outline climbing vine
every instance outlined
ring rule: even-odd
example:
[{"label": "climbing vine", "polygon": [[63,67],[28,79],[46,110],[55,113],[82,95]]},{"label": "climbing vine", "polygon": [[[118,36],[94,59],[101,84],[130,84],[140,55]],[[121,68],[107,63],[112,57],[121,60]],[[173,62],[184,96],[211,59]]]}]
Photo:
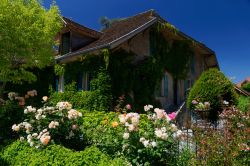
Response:
[{"label": "climbing vine", "polygon": [[171,28],[172,30],[177,32],[178,30],[170,24],[158,24],[150,30],[150,56],[147,56],[140,60],[136,60],[136,54],[120,49],[113,51],[104,48],[99,55],[85,55],[80,61],[71,63],[65,66],[65,81],[68,83],[73,80],[77,80],[80,73],[86,71],[94,73],[98,72],[102,67],[101,74],[93,74],[94,80],[92,87],[97,82],[103,82],[100,80],[105,75],[107,75],[111,84],[108,91],[102,88],[101,89],[110,96],[109,91],[112,90],[113,105],[116,105],[115,101],[121,96],[125,96],[126,102],[132,104],[137,111],[141,110],[142,106],[149,103],[156,105],[160,105],[155,99],[155,92],[161,81],[164,72],[167,71],[172,74],[174,80],[185,78],[190,70],[190,61],[193,51],[191,48],[191,42],[186,40],[177,40],[170,43],[162,34],[162,30],[165,28]]},{"label": "climbing vine", "polygon": [[59,64],[55,64],[54,67],[54,72],[56,76],[62,76],[63,75],[65,71],[64,66]]},{"label": "climbing vine", "polygon": [[109,63],[109,54],[110,56],[109,51],[108,49],[103,49],[102,52],[103,55],[106,68],[107,70]]}]

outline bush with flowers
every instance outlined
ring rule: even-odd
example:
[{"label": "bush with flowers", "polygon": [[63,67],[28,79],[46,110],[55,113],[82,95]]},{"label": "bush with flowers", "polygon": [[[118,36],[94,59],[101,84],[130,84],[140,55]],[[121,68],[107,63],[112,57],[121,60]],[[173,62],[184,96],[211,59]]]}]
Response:
[{"label": "bush with flowers", "polygon": [[68,102],[58,102],[56,106],[51,106],[47,104],[48,97],[43,97],[44,106],[40,108],[36,108],[31,106],[28,106],[24,109],[25,119],[24,121],[18,124],[13,124],[12,130],[16,132],[20,135],[20,141],[27,140],[30,146],[33,146],[37,148],[41,148],[47,145],[51,142],[58,142],[63,144],[72,148],[79,148],[78,142],[81,142],[80,137],[80,131],[78,126],[80,125],[80,117],[82,117],[82,113],[74,109],[72,109],[72,105]]},{"label": "bush with flowers", "polygon": [[96,146],[103,151],[104,151],[111,155],[116,155],[119,150],[120,150],[122,146],[121,143],[123,139],[122,136],[123,130],[120,125],[119,126],[117,122],[118,120],[118,115],[116,112],[112,112],[106,113],[108,112],[94,111],[93,112],[87,111],[81,111],[83,112],[82,123],[81,129],[84,136],[84,141],[86,145],[94,145]]},{"label": "bush with flowers", "polygon": [[173,122],[175,118],[176,114],[175,113],[167,114],[164,109],[155,108],[151,105],[147,105],[143,108],[147,113],[147,115],[143,114],[139,114],[134,112],[119,114],[119,123],[117,122],[123,129],[123,133],[122,135],[123,139],[122,144],[122,149],[121,153],[129,159],[132,163],[136,165],[140,164],[149,165],[173,165],[177,163],[179,149],[178,144],[178,140],[183,139],[185,136],[180,129],[179,131],[177,127]]},{"label": "bush with flowers", "polygon": [[190,109],[194,109],[194,105],[192,103],[193,100],[199,100],[198,102],[203,102],[209,101],[210,105],[209,115],[209,119],[214,120],[218,119],[218,114],[222,112],[223,108],[223,106],[222,101],[226,100],[233,104],[236,104],[238,95],[235,91],[233,83],[221,72],[217,69],[213,68],[203,72],[199,79],[195,82],[194,86],[191,89],[188,96],[187,103],[187,107]]},{"label": "bush with flowers", "polygon": [[35,90],[29,90],[31,91],[27,91],[27,92],[24,96],[20,96],[18,93],[14,92],[9,92],[7,97],[9,97],[4,101],[3,99],[3,103],[0,107],[0,124],[1,128],[0,137],[0,144],[3,142],[8,141],[14,138],[16,138],[16,135],[11,132],[11,127],[13,123],[18,123],[24,120],[24,117],[23,108],[26,103],[31,103],[36,95],[37,95],[37,91]]},{"label": "bush with flowers", "polygon": [[202,128],[198,126],[194,126],[193,129],[195,136],[194,138],[197,144],[197,151],[198,165],[249,165],[250,151],[250,111],[246,112],[243,112],[237,109],[233,106],[230,106],[228,102],[224,102],[225,106],[223,112],[219,115],[221,124],[220,124],[218,129],[210,128]]}]

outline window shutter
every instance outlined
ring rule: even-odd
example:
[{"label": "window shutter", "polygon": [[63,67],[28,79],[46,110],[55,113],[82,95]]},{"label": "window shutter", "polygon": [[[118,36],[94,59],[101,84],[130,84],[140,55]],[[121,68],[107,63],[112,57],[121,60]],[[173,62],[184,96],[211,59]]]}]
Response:
[{"label": "window shutter", "polygon": [[167,97],[168,95],[168,77],[165,73],[164,78],[164,96]]},{"label": "window shutter", "polygon": [[84,73],[80,72],[78,78],[77,85],[78,91],[84,90],[83,89],[83,74]]}]

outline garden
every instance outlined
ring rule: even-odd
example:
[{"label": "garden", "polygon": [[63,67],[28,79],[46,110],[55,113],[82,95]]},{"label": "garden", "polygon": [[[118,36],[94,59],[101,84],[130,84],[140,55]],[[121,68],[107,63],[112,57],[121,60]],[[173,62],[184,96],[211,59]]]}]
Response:
[{"label": "garden", "polygon": [[[53,75],[58,76],[65,74],[66,78],[72,76],[67,69],[69,65],[63,66],[54,63],[51,48],[54,44],[54,37],[59,31],[61,27],[59,10],[56,5],[52,5],[50,9],[46,10],[35,0],[26,1],[22,0],[10,1],[0,0],[0,26],[3,30],[0,37],[0,81],[0,165],[104,165],[146,165],[192,166],[197,165],[250,165],[250,98],[237,94],[231,81],[218,69],[210,69],[204,72],[192,87],[187,97],[186,106],[192,116],[192,123],[189,128],[185,129],[176,122],[180,112],[170,112],[161,108],[159,102],[152,98],[153,90],[149,87],[154,87],[162,76],[161,65],[165,65],[164,57],[156,58],[152,57],[135,71],[129,70],[113,79],[116,74],[111,72],[127,66],[129,61],[120,58],[129,56],[120,56],[99,62],[100,58],[94,59],[96,66],[88,65],[94,68],[93,78],[90,83],[91,91],[77,91],[77,82],[71,81],[65,85],[63,93],[56,91],[56,87],[45,82],[53,82]],[[141,71],[146,72],[145,77],[155,76],[149,81],[141,85],[139,75]],[[175,50],[179,50],[176,54],[183,55],[181,48],[187,50],[187,43],[175,43]],[[123,93],[132,89],[136,92],[144,92],[135,97],[134,101]],[[184,76],[183,71],[175,71],[175,65],[171,69],[176,72],[176,80]],[[189,68],[184,62],[189,60],[185,58],[178,66],[182,66],[185,71]],[[161,49],[156,46],[156,54],[164,53],[168,48]],[[104,55],[109,56],[107,50],[103,50]],[[74,69],[78,68],[77,63],[73,63]],[[170,52],[176,56],[173,48]],[[125,88],[119,82],[124,82]],[[114,83],[118,87],[111,87]],[[188,56],[192,53],[188,51]]]}]

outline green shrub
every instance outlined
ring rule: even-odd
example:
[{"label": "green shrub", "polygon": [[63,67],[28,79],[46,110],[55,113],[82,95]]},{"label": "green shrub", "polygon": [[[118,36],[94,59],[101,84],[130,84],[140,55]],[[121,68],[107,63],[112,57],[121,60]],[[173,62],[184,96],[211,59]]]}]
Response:
[{"label": "green shrub", "polygon": [[55,92],[52,90],[50,90],[50,103],[55,104],[58,102],[62,101],[66,101],[70,102],[73,106],[75,108],[79,108],[94,111],[92,110],[101,111],[108,111],[111,109],[112,105],[112,96],[111,91],[110,78],[106,70],[101,68],[96,74],[91,82],[91,91],[77,91],[76,83],[72,82],[71,84],[65,85],[65,88],[63,93],[59,92]]},{"label": "green shrub", "polygon": [[0,144],[2,144],[2,141],[6,141],[9,139],[15,138],[17,136],[14,132],[13,133],[11,128],[14,123],[18,123],[22,121],[24,119],[24,115],[22,107],[19,106],[17,101],[14,101],[8,100],[4,105],[0,107],[0,139]]},{"label": "green shrub", "polygon": [[217,69],[210,69],[207,71],[205,71],[195,83],[190,92],[188,97],[187,104],[187,105],[189,109],[193,109],[192,101],[194,100],[198,100],[200,102],[210,102],[211,106],[211,110],[210,117],[212,118],[216,118],[212,116],[217,116],[218,111],[222,111],[222,106],[223,100],[227,101],[231,104],[235,104],[237,100],[237,95],[234,89],[234,87],[230,80],[225,77],[224,74]]},{"label": "green shrub", "polygon": [[250,92],[250,83],[247,83],[243,85],[242,88],[243,89],[249,92]]},{"label": "green shrub", "polygon": [[238,107],[241,111],[245,112],[250,111],[250,98],[248,97],[240,96],[238,100],[237,109]]},{"label": "green shrub", "polygon": [[49,86],[55,84],[54,81],[54,76],[53,67],[50,66],[43,69],[33,68],[31,69],[34,74],[36,75],[37,79],[36,81],[32,83],[24,82],[21,84],[8,83],[5,88],[6,92],[17,92],[20,96],[24,96],[25,95],[27,91],[34,89],[37,90],[37,97],[30,100],[33,100],[28,102],[31,102],[33,106],[41,106],[41,98],[44,96],[48,96],[49,94]]},{"label": "green shrub", "polygon": [[88,109],[89,105],[89,99],[91,95],[92,92],[88,91],[77,91],[76,85],[74,82],[65,86],[65,89],[63,93],[59,92],[55,92],[52,90],[50,90],[50,94],[49,101],[51,104],[55,105],[59,102],[63,101],[67,101],[71,103],[74,108],[77,108]]},{"label": "green shrub", "polygon": [[103,112],[95,111],[91,112],[87,111],[82,111],[83,115],[83,117],[82,122],[83,120],[82,129],[82,133],[84,133],[84,140],[87,144],[88,145],[94,144],[95,145],[103,151],[104,151],[110,154],[114,154],[119,151],[121,150],[122,146],[121,141],[122,143],[122,136],[123,132],[122,128],[118,125],[118,127],[114,128],[113,129],[112,123],[114,122],[118,122],[118,117],[116,113],[112,112],[107,113]]},{"label": "green shrub", "polygon": [[101,68],[96,74],[95,78],[91,81],[91,89],[92,93],[89,99],[89,108],[90,110],[103,111],[108,111],[111,109],[112,103],[111,83],[111,79],[108,73],[105,69]]},{"label": "green shrub", "polygon": [[194,136],[194,140],[196,144],[197,148],[197,156],[195,156],[199,159],[197,165],[215,166],[216,165],[238,166],[249,165],[250,154],[249,151],[250,141],[249,143],[250,137],[249,132],[250,122],[249,120],[250,116],[249,112],[243,112],[234,108],[234,106],[226,108],[220,115],[223,121],[223,129],[219,130],[211,128],[203,128],[199,126],[193,126]]},{"label": "green shrub", "polygon": [[[82,111],[83,115],[82,133],[84,133],[84,138],[88,145],[93,145],[97,146],[100,150],[105,152],[114,157],[122,153],[127,159],[129,161],[135,165],[140,164],[163,165],[167,163],[169,165],[176,165],[176,163],[179,159],[177,140],[172,139],[171,131],[168,132],[169,136],[168,137],[169,139],[165,141],[155,138],[155,126],[146,114],[140,114],[140,118],[138,127],[139,131],[130,131],[129,141],[124,138],[124,133],[129,131],[125,131],[124,123],[120,122],[121,114],[120,112],[112,112],[108,113],[95,111],[93,112]],[[147,139],[151,140],[151,142],[155,140],[158,148],[145,148],[143,143],[139,142],[140,137],[144,137]],[[181,154],[180,157],[180,163],[188,163],[189,159],[187,155],[185,156]],[[162,120],[157,121],[157,126],[166,125],[169,131],[169,123],[167,126]],[[117,122],[117,126],[113,125]],[[127,115],[129,116],[129,112]]]},{"label": "green shrub", "polygon": [[128,165],[128,162],[123,158],[115,158],[113,159],[106,154],[101,152],[97,147],[93,146],[87,148],[83,151],[75,152],[62,146],[58,145],[49,145],[46,149],[40,150],[30,147],[26,144],[19,141],[17,141],[12,144],[6,147],[0,154],[0,159],[1,163],[0,164],[19,165],[51,165],[55,166],[60,165],[62,166],[67,165],[104,165],[102,166],[111,165]]}]

